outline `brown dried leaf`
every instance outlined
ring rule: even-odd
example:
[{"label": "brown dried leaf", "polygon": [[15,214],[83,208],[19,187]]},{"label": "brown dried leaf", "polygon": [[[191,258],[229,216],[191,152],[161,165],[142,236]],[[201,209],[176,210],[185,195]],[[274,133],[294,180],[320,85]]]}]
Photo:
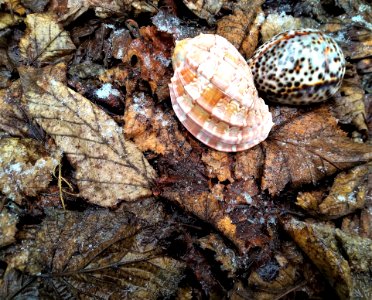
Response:
[{"label": "brown dried leaf", "polygon": [[175,202],[187,211],[191,212],[203,220],[211,224],[236,244],[241,254],[255,247],[264,248],[261,253],[262,258],[270,251],[269,245],[274,238],[270,233],[272,233],[271,226],[275,226],[276,222],[276,213],[272,202],[268,201],[264,201],[259,197],[255,197],[259,191],[256,186],[250,181],[240,180],[228,185],[218,184],[213,185],[207,181],[206,175],[207,173],[200,159],[192,152],[189,157],[179,160],[174,160],[167,157],[158,160],[159,162],[158,168],[162,177],[172,179],[168,184],[162,188],[161,195],[170,200]]},{"label": "brown dried leaf", "polygon": [[42,145],[35,141],[30,139],[6,138],[0,140],[0,188],[3,194],[17,203],[21,203],[23,197],[28,196],[36,196],[41,191],[46,189],[52,179],[52,175],[61,158],[59,152],[48,153]]},{"label": "brown dried leaf", "polygon": [[[154,230],[155,227],[145,229],[140,226],[132,214],[123,212],[112,212],[102,209],[89,209],[82,212],[51,210],[46,210],[46,217],[41,224],[27,229],[21,235],[26,238],[9,250],[5,259],[8,264],[8,272],[17,269],[38,279],[39,284],[37,288],[41,294],[49,291],[48,295],[56,299],[64,298],[79,294],[80,298],[100,297],[114,299],[154,299],[167,297],[174,292],[182,276],[183,264],[162,254],[162,249],[158,243],[162,233]],[[17,292],[22,295],[24,291],[20,288]]]},{"label": "brown dried leaf", "polygon": [[348,63],[345,75],[343,80],[342,85],[338,93],[334,96],[335,102],[334,110],[336,117],[341,123],[348,124],[352,124],[360,131],[366,136],[368,135],[368,128],[366,122],[366,111],[364,101],[365,93],[363,88],[361,85],[361,81],[356,71],[356,67]]},{"label": "brown dried leaf", "polygon": [[372,239],[372,206],[370,203],[367,207],[361,210],[360,215],[356,214],[344,217],[342,221],[342,224],[341,229],[345,232],[349,234],[356,235],[367,238]]},{"label": "brown dried leaf", "polygon": [[347,260],[344,259],[338,248],[337,242],[334,235],[335,230],[332,227],[320,224],[312,224],[299,221],[293,218],[289,218],[283,221],[285,230],[287,231],[299,246],[325,276],[333,287],[334,287],[341,299],[349,299],[352,293],[353,287],[351,270]]},{"label": "brown dried leaf", "polygon": [[209,148],[207,153],[203,153],[201,159],[206,166],[207,176],[210,178],[217,178],[220,182],[227,180],[233,183],[234,179],[232,177],[231,167],[232,163],[232,157],[227,154],[228,153],[216,151]]},{"label": "brown dried leaf", "polygon": [[347,169],[351,167],[372,160],[372,146],[365,144],[356,143],[349,139],[343,131],[337,127],[337,121],[330,113],[326,106],[324,106],[302,114],[298,114],[294,117],[290,115],[286,122],[281,121],[280,112],[274,112],[274,114],[281,124],[274,127],[267,140],[261,144],[265,152],[265,158],[261,188],[268,189],[271,195],[279,194],[289,182],[292,186],[297,187],[303,184],[313,183],[314,184],[324,177],[331,175],[340,170]]},{"label": "brown dried leaf", "polygon": [[20,15],[24,15],[26,12],[26,10],[24,6],[20,3],[22,1],[18,0],[5,0],[3,1],[8,9],[9,10],[14,12]]},{"label": "brown dried leaf", "polygon": [[358,59],[366,58],[370,56],[372,52],[372,33],[371,35],[372,28],[366,27],[366,24],[360,24],[354,21],[359,19],[358,14],[353,18],[349,19],[350,18],[341,17],[336,19],[326,20],[329,21],[318,29],[329,32],[341,47],[345,56],[353,60]]},{"label": "brown dried leaf", "polygon": [[121,200],[132,201],[152,194],[150,186],[155,177],[155,172],[134,144],[125,140],[121,129],[111,118],[85,98],[54,78],[53,73],[64,66],[58,65],[50,69],[47,68],[43,70],[23,67],[20,71],[26,101],[30,114],[49,135],[53,138],[57,145],[67,156],[71,163],[76,169],[75,175],[81,196],[96,204],[103,206],[113,206]]},{"label": "brown dried leaf", "polygon": [[27,114],[21,104],[22,90],[19,80],[13,82],[11,86],[6,90],[0,90],[0,129],[12,136],[29,137],[40,139],[42,135],[38,127],[29,120]]},{"label": "brown dried leaf", "polygon": [[39,64],[54,63],[63,61],[67,61],[70,59],[69,54],[76,49],[69,36],[68,32],[63,30],[62,26],[57,23],[57,19],[55,15],[43,13],[41,14],[37,13],[27,15],[25,21],[27,28],[25,35],[20,41],[19,45],[20,49],[20,53],[24,60],[29,63],[35,63]]},{"label": "brown dried leaf", "polygon": [[284,31],[305,28],[317,28],[318,24],[315,20],[306,18],[296,18],[290,15],[285,15],[276,13],[272,13],[267,16],[261,27],[261,31],[260,31],[263,43],[267,41],[274,36]]},{"label": "brown dried leaf", "polygon": [[153,0],[149,1],[143,0],[103,0],[105,1],[99,0],[86,0],[89,6],[94,9],[97,16],[101,18],[106,18],[111,16],[120,15],[124,13],[133,12],[136,14],[143,13],[156,13],[158,4],[158,0]]},{"label": "brown dried leaf", "polygon": [[169,112],[164,112],[160,107],[156,106],[153,99],[149,96],[142,92],[140,92],[126,98],[126,107],[124,117],[125,124],[124,127],[124,133],[128,139],[133,139],[138,148],[142,151],[150,150],[157,154],[173,154],[181,157],[187,155],[191,150],[191,146],[187,143],[185,138],[178,129],[178,125],[173,113]]},{"label": "brown dried leaf", "polygon": [[70,23],[76,19],[84,13],[89,9],[89,4],[87,0],[74,1],[68,0],[51,0],[49,5],[48,12],[52,13],[58,16],[58,22],[62,22],[66,25]]},{"label": "brown dried leaf", "polygon": [[310,213],[320,215],[324,218],[334,219],[351,213],[358,209],[362,208],[364,206],[366,198],[366,193],[368,182],[368,165],[362,165],[354,168],[349,171],[338,174],[334,181],[333,185],[327,197],[323,198],[322,192],[300,192],[297,198],[297,204],[306,210],[310,209]]},{"label": "brown dried leaf", "polygon": [[17,231],[17,226],[16,228],[19,218],[18,216],[11,208],[7,207],[2,207],[0,211],[0,248],[7,246],[15,242],[15,235]]},{"label": "brown dried leaf", "polygon": [[171,69],[169,68],[171,64],[171,50],[173,47],[173,39],[171,38],[165,33],[158,32],[155,26],[148,26],[146,27],[140,27],[140,33],[141,37],[132,41],[123,59],[124,62],[129,62],[135,58],[137,59],[140,68],[141,78],[149,83],[152,93],[158,96],[159,100],[163,100],[169,97],[169,93],[168,86],[172,73]]},{"label": "brown dried leaf", "polygon": [[184,4],[196,15],[200,18],[205,19],[208,23],[213,24],[215,23],[215,17],[219,12],[222,7],[227,0],[203,0],[205,1],[197,0],[183,0]]},{"label": "brown dried leaf", "polygon": [[264,1],[260,0],[248,1],[244,0],[238,2],[233,9],[233,13],[222,18],[218,21],[216,33],[224,37],[228,40],[243,54],[247,57],[250,57],[253,53],[258,43],[259,28],[261,25],[264,18],[261,6]]},{"label": "brown dried leaf", "polygon": [[202,249],[208,249],[214,252],[214,256],[215,260],[221,264],[221,270],[228,272],[228,277],[234,277],[238,267],[238,263],[236,255],[234,251],[230,248],[228,248],[221,237],[215,234],[210,234],[198,240],[198,242]]}]

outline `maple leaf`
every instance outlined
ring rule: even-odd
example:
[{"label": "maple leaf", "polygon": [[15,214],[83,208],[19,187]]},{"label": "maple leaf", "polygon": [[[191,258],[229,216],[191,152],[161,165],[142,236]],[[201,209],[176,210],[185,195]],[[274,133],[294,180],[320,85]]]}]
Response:
[{"label": "maple leaf", "polygon": [[84,97],[70,89],[61,82],[56,80],[52,74],[64,66],[58,65],[51,69],[47,68],[43,70],[23,67],[20,71],[27,106],[30,114],[45,131],[49,135],[53,138],[57,145],[67,156],[71,163],[76,169],[76,179],[81,196],[96,204],[103,206],[113,206],[121,200],[132,201],[152,194],[150,187],[152,181],[155,177],[155,172],[134,144],[124,139],[122,129],[110,117]]},{"label": "maple leaf", "polygon": [[[164,255],[162,248],[158,244],[162,230],[156,232],[157,227],[150,228],[141,227],[131,213],[123,212],[111,212],[106,209],[88,209],[83,212],[62,211],[49,209],[45,210],[46,216],[41,224],[27,228],[23,235],[32,238],[23,240],[8,252],[5,259],[8,263],[7,278],[0,286],[0,298],[4,299],[10,297],[14,293],[26,296],[28,288],[32,287],[41,293],[49,291],[57,300],[78,294],[83,298],[96,297],[115,299],[156,299],[161,296],[165,297],[173,293],[182,277],[183,263]],[[37,277],[39,284],[32,284]],[[10,277],[13,278],[13,285],[10,285]]]}]

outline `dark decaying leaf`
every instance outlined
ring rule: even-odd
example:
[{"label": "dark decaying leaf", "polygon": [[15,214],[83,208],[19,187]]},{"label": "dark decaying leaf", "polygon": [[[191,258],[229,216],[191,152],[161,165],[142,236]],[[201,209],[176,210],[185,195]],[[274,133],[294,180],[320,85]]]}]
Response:
[{"label": "dark decaying leaf", "polygon": [[371,263],[371,259],[372,241],[354,236],[350,236],[335,228],[328,225],[299,221],[293,218],[287,218],[282,221],[285,229],[305,253],[324,275],[330,283],[335,289],[341,299],[348,299],[353,298],[369,299],[372,294],[371,286],[368,281]]},{"label": "dark decaying leaf", "polygon": [[160,100],[166,100],[169,96],[168,84],[172,75],[171,64],[171,50],[173,46],[173,38],[166,33],[158,32],[155,26],[148,26],[146,27],[141,27],[139,30],[140,37],[133,40],[129,46],[127,51],[123,58],[124,63],[125,62],[137,61],[140,70],[141,78],[149,83],[152,93],[157,95]]},{"label": "dark decaying leaf", "polygon": [[356,210],[363,208],[365,204],[368,186],[368,174],[370,167],[364,165],[353,168],[349,171],[338,174],[328,195],[323,199],[323,192],[318,190],[311,192],[300,192],[297,198],[296,204],[314,215],[321,215],[322,218],[333,219],[352,213]]},{"label": "dark decaying leaf", "polygon": [[151,299],[172,294],[182,276],[183,264],[162,254],[162,249],[158,244],[159,238],[156,233],[156,227],[141,228],[132,215],[124,212],[113,212],[103,209],[89,209],[83,212],[73,212],[53,210],[46,210],[46,217],[40,225],[26,229],[22,234],[23,240],[11,250],[5,259],[8,263],[7,276],[18,277],[13,288],[8,287],[9,282],[4,281],[0,290],[4,293],[2,298],[15,294],[15,289],[19,288],[19,294],[25,296],[29,293],[31,285],[21,290],[22,284],[18,270],[33,276],[38,282],[37,288],[40,294],[47,293],[58,299],[80,295],[79,298],[128,299]]},{"label": "dark decaying leaf", "polygon": [[26,98],[26,104],[31,115],[45,131],[49,135],[53,138],[59,148],[65,153],[72,164],[76,169],[75,175],[81,196],[96,204],[103,206],[113,206],[121,200],[132,200],[151,195],[150,185],[155,177],[155,172],[133,143],[124,140],[122,130],[110,117],[84,97],[70,89],[61,82],[56,80],[52,73],[64,66],[58,65],[50,69],[46,68],[42,71],[29,68],[20,68],[22,83]]},{"label": "dark decaying leaf", "polygon": [[19,80],[13,82],[11,86],[7,89],[0,90],[0,129],[12,136],[27,137],[34,138],[40,140],[43,138],[43,134],[37,124],[30,119],[21,103],[22,92],[22,88]]}]

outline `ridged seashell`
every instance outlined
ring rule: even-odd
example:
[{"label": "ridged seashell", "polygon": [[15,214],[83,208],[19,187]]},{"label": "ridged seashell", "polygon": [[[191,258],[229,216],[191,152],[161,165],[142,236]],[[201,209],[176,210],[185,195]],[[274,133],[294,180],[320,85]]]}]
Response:
[{"label": "ridged seashell", "polygon": [[257,50],[249,62],[258,90],[263,93],[265,99],[276,102],[288,104],[303,104],[319,102],[327,99],[336,93],[340,86],[345,72],[345,60],[341,49],[332,38],[317,30],[309,29],[302,29],[280,33],[264,44]]},{"label": "ridged seashell", "polygon": [[271,114],[264,102],[258,95],[249,66],[234,46],[221,36],[210,34],[202,34],[194,38],[177,42],[172,59],[174,71],[174,75],[169,86],[172,105],[176,115],[187,130],[203,143],[217,150],[229,152],[241,151],[250,148],[264,140],[268,135],[273,124]]}]

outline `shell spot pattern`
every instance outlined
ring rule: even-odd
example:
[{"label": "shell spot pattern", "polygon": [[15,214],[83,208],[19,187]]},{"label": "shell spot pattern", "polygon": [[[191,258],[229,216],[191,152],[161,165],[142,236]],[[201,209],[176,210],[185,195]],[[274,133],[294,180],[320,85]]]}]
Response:
[{"label": "shell spot pattern", "polygon": [[221,36],[210,34],[200,34],[199,36],[177,42],[172,59],[174,74],[169,85],[172,106],[178,118],[188,131],[203,143],[217,150],[228,152],[242,151],[257,145],[267,137],[273,125],[272,118],[267,106],[262,99],[258,97],[251,71],[247,63],[234,46]]},{"label": "shell spot pattern", "polygon": [[253,56],[248,62],[251,68],[257,88],[264,96],[268,100],[285,104],[293,104],[295,105],[313,103],[324,101],[334,95],[340,87],[345,71],[345,60],[341,49],[333,39],[320,31],[311,29],[303,29],[284,32],[277,35],[257,49]]}]

